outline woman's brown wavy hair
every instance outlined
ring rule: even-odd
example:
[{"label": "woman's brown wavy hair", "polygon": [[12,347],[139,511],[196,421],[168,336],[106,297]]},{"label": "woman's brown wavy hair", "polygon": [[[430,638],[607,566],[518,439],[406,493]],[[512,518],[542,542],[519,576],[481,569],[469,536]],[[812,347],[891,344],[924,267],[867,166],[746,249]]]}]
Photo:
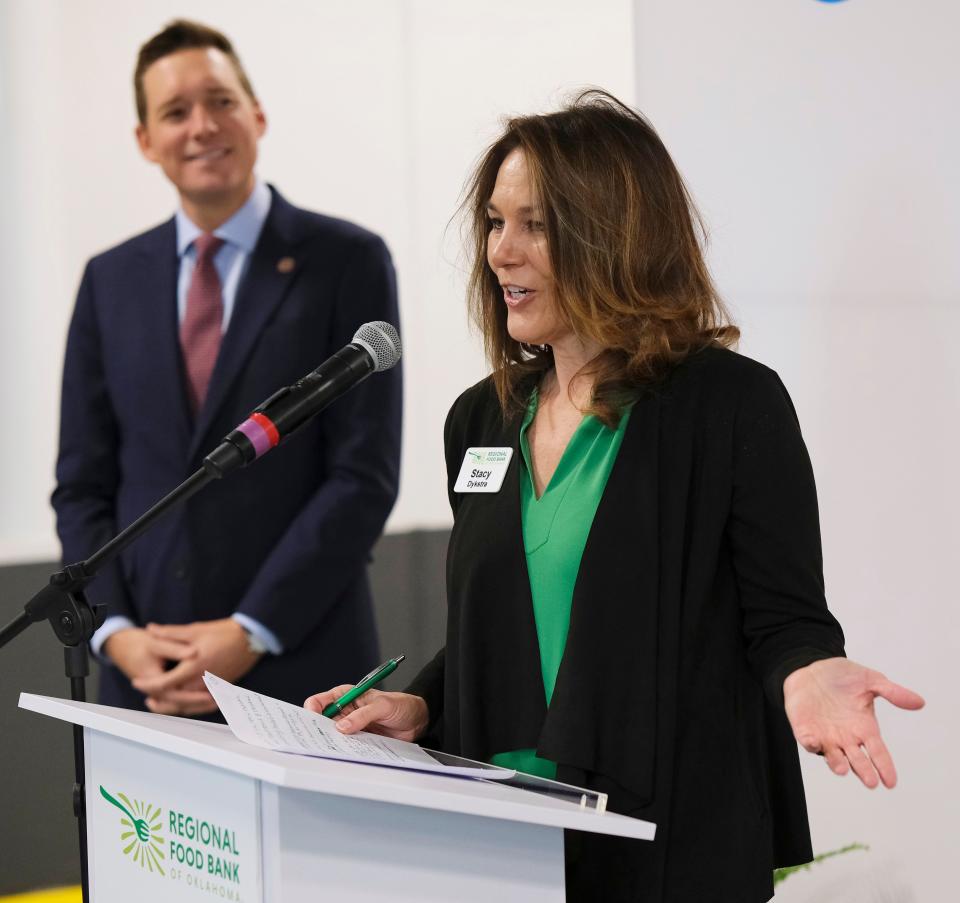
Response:
[{"label": "woman's brown wavy hair", "polygon": [[487,209],[501,163],[515,148],[523,152],[533,193],[541,204],[559,314],[577,336],[600,343],[605,350],[581,371],[595,378],[590,412],[610,426],[616,424],[623,406],[690,354],[708,345],[733,345],[739,336],[714,286],[703,257],[704,226],[681,177],[658,135],[645,118],[602,89],[589,89],[556,113],[512,118],[475,167],[463,201],[473,259],[468,286],[469,313],[481,331],[503,413],[508,418],[527,408],[530,389],[554,363],[550,348],[519,343],[509,336],[502,289],[486,258],[490,224]]}]

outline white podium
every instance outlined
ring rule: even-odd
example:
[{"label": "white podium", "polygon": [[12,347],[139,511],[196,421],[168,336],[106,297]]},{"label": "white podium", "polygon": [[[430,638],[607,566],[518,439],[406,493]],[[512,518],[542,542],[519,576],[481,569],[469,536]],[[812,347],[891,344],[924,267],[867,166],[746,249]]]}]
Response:
[{"label": "white podium", "polygon": [[259,749],[236,740],[226,726],[21,693],[19,707],[84,727],[90,886],[93,903],[166,903],[171,900],[286,901],[443,901],[562,903],[564,896],[563,828],[567,828],[652,841],[655,824],[610,813],[599,814],[570,802],[495,783],[290,755]]}]

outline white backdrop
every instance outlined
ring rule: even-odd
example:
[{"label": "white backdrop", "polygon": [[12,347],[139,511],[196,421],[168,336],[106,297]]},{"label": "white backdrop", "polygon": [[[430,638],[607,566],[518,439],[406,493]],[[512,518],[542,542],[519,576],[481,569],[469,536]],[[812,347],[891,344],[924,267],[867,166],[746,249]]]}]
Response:
[{"label": "white backdrop", "polygon": [[575,87],[597,83],[633,101],[632,7],[629,0],[610,0],[591,10],[577,0],[491,0],[480,6],[466,0],[369,0],[349,3],[279,0],[270,5],[212,0],[139,0],[0,0],[0,164],[7,176],[0,214],[0,333],[5,344],[0,366],[6,414],[17,439],[0,445],[0,561],[48,559],[58,555],[47,500],[53,484],[60,364],[67,323],[83,264],[90,255],[170,216],[175,195],[160,173],[141,158],[132,137],[135,119],[130,82],[136,51],[142,42],[175,16],[189,16],[218,26],[233,39],[269,117],[258,170],[298,205],[349,218],[383,234],[393,253],[399,276],[407,384],[401,494],[387,530],[442,526],[450,522],[443,472],[442,423],[452,399],[485,372],[478,342],[466,331],[458,229],[446,229],[470,165],[495,134],[502,114],[551,108]]},{"label": "white backdrop", "polygon": [[960,104],[960,11],[952,0],[854,0],[831,4],[810,0],[636,0],[637,104],[651,117],[683,171],[712,228],[711,265],[743,331],[741,350],[779,370],[795,401],[815,468],[820,496],[828,597],[848,636],[848,654],[925,693],[929,707],[921,714],[900,713],[881,703],[881,721],[902,775],[896,791],[868,791],[833,775],[814,757],[804,757],[815,849],[823,852],[857,840],[872,846],[790,878],[776,899],[888,903],[960,899],[952,862],[960,788],[954,751],[960,744],[960,706],[956,703],[957,592],[953,569],[958,547],[960,371],[953,348],[960,331],[960,132],[956,112]]}]

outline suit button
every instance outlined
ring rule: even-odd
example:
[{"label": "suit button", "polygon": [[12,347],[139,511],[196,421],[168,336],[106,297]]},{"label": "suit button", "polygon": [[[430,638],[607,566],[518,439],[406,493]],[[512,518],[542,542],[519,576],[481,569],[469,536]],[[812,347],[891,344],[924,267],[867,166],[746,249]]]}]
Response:
[{"label": "suit button", "polygon": [[175,579],[182,580],[186,579],[189,573],[188,563],[182,562],[176,565],[174,571]]}]

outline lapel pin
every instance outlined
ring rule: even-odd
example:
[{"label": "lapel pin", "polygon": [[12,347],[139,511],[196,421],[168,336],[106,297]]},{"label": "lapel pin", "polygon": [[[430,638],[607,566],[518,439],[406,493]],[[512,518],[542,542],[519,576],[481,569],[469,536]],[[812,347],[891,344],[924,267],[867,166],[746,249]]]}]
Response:
[{"label": "lapel pin", "polygon": [[283,274],[287,274],[293,271],[295,267],[295,259],[292,257],[286,256],[281,258],[277,261],[276,268],[277,272]]}]

